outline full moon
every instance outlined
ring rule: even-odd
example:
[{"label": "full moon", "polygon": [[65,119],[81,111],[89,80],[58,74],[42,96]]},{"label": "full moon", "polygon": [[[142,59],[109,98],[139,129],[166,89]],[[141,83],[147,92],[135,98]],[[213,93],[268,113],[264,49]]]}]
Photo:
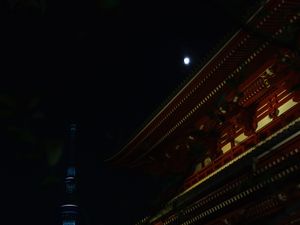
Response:
[{"label": "full moon", "polygon": [[185,57],[183,61],[185,65],[189,65],[190,63],[190,58],[189,57]]}]

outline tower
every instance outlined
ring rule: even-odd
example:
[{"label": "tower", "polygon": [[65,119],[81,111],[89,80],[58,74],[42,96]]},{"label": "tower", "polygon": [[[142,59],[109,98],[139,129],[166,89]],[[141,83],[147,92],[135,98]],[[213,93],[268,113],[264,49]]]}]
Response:
[{"label": "tower", "polygon": [[67,163],[66,172],[64,180],[64,192],[65,198],[63,203],[61,206],[62,225],[78,225],[79,223],[78,216],[79,212],[76,197],[76,178],[75,155],[75,140],[76,128],[76,124],[71,124],[69,130],[69,142],[67,158]]}]

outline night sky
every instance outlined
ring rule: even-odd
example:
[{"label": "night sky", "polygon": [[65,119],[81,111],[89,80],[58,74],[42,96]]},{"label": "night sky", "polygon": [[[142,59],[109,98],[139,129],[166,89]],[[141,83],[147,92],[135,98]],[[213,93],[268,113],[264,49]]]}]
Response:
[{"label": "night sky", "polygon": [[[62,184],[66,163],[67,135],[67,124],[75,121],[78,126],[77,149],[77,163],[79,180],[78,189],[78,198],[84,224],[131,225],[139,218],[155,209],[158,194],[164,184],[164,179],[145,174],[141,171],[131,171],[112,167],[104,163],[105,159],[117,152],[177,87],[193,74],[196,67],[225,36],[241,26],[241,19],[247,9],[257,1],[240,1],[236,0],[222,1],[215,0],[207,1],[134,1],[106,0],[85,1],[31,0],[5,0],[1,3],[1,62],[0,101],[1,197],[2,215],[0,219],[8,224],[59,224],[59,206],[64,198]],[[190,66],[183,65],[183,57],[189,55],[192,61]]]}]

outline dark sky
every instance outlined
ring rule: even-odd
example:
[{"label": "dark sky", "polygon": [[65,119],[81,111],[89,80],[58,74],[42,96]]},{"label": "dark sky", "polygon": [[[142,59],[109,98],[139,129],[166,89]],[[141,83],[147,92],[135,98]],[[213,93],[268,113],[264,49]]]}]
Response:
[{"label": "dark sky", "polygon": [[[63,198],[61,185],[66,160],[65,153],[67,136],[66,127],[71,120],[78,124],[77,152],[77,164],[79,171],[79,191],[78,196],[85,224],[131,224],[138,218],[153,208],[153,200],[164,183],[162,179],[149,176],[140,171],[129,171],[113,168],[103,163],[104,159],[118,151],[142,124],[179,85],[190,75],[197,64],[224,36],[240,26],[239,20],[249,6],[253,6],[255,1],[240,1],[236,0],[224,1],[217,0],[207,1],[149,1],[91,0],[84,1],[32,0],[3,0],[1,4],[1,79],[0,83],[1,155],[1,186],[2,220],[10,220],[7,224],[58,224],[58,210]],[[193,63],[188,67],[183,65],[182,60],[185,55],[189,55]]]}]

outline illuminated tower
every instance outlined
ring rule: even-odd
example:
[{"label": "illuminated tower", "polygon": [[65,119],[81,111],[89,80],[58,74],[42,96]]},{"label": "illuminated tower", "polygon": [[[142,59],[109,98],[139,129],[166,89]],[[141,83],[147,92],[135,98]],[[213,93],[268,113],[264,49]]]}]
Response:
[{"label": "illuminated tower", "polygon": [[65,180],[64,178],[65,194],[65,198],[63,203],[61,206],[62,224],[65,225],[78,225],[79,220],[78,216],[79,212],[77,203],[76,198],[76,177],[75,156],[74,154],[75,150],[75,141],[76,127],[75,123],[70,125],[69,133],[70,137],[68,150],[69,150],[67,159],[68,165],[66,169]]}]

